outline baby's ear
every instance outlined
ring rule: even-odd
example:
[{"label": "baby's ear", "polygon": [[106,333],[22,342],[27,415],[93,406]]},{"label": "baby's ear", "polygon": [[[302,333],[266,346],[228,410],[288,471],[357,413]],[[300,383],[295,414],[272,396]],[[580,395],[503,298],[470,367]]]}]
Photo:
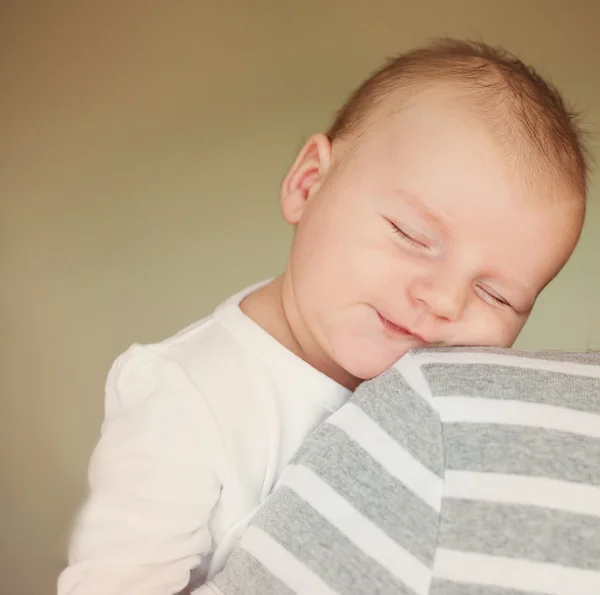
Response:
[{"label": "baby's ear", "polygon": [[281,208],[283,216],[286,222],[294,225],[299,222],[307,202],[316,192],[320,186],[330,166],[331,156],[331,144],[326,135],[320,133],[310,137],[301,150],[285,178],[281,188]]}]

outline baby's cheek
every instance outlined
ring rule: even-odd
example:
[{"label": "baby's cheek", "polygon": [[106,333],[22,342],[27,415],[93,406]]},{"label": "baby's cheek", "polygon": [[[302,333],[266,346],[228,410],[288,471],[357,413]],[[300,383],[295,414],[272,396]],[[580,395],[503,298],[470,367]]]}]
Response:
[{"label": "baby's cheek", "polygon": [[465,320],[461,335],[456,343],[467,345],[501,347],[511,347],[525,323],[526,318],[519,316],[515,313],[499,310],[482,303],[480,308],[470,310],[470,320]]},{"label": "baby's cheek", "polygon": [[497,316],[489,327],[489,338],[486,345],[501,347],[511,347],[517,338],[525,323],[526,319],[513,313],[506,315],[501,314]]}]

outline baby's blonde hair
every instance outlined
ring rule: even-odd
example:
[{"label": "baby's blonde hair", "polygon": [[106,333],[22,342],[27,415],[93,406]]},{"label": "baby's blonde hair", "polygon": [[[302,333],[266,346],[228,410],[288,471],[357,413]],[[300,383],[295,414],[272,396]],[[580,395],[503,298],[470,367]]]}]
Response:
[{"label": "baby's blonde hair", "polygon": [[356,89],[338,113],[327,134],[331,142],[360,133],[377,109],[384,104],[388,105],[393,94],[401,101],[404,92],[410,96],[439,83],[457,83],[467,100],[472,100],[478,111],[499,136],[518,167],[540,172],[543,168],[553,183],[567,182],[582,198],[580,205],[584,210],[587,191],[588,166],[582,131],[578,123],[578,116],[567,107],[559,91],[532,68],[504,49],[492,47],[483,43],[443,39],[400,55],[390,60]]}]

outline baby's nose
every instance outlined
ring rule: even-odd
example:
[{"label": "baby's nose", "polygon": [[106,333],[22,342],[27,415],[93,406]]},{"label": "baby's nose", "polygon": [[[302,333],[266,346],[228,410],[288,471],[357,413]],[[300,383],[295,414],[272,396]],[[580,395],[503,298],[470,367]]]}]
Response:
[{"label": "baby's nose", "polygon": [[423,281],[416,283],[413,289],[413,299],[422,305],[426,311],[438,318],[451,322],[455,322],[460,319],[466,307],[468,296],[468,292],[464,289],[460,283],[454,282],[447,280],[438,279],[434,282],[430,281],[427,282]]}]

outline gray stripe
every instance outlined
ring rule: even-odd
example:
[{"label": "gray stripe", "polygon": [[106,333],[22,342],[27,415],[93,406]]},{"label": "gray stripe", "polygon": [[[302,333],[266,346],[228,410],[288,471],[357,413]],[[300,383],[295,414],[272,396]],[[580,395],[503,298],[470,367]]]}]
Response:
[{"label": "gray stripe", "polygon": [[525,591],[509,589],[484,585],[474,585],[462,583],[458,583],[441,579],[434,578],[430,590],[429,595],[541,595],[539,592],[535,593],[529,591]]},{"label": "gray stripe", "polygon": [[345,595],[366,595],[394,593],[400,595],[415,595],[415,593],[375,561],[365,554],[289,488],[281,487],[270,498],[268,508],[258,513],[253,523],[268,533],[295,557],[304,563],[336,591]]},{"label": "gray stripe", "polygon": [[498,356],[497,360],[498,364],[502,364],[502,357],[518,357],[533,360],[574,363],[586,365],[600,365],[600,352],[577,352],[555,351],[527,351],[508,348],[486,347],[435,347],[419,350],[415,350],[414,354],[424,353],[430,355],[449,353],[480,354]]},{"label": "gray stripe", "polygon": [[399,372],[393,369],[360,386],[351,398],[351,402],[358,406],[388,434],[401,445],[415,458],[439,477],[443,477],[443,454],[441,437],[442,431],[439,416],[423,398],[414,392]]},{"label": "gray stripe", "polygon": [[551,430],[518,426],[505,426],[486,424],[467,424],[457,423],[444,425],[444,438],[446,445],[446,464],[448,469],[536,476],[600,486],[600,440]]},{"label": "gray stripe", "polygon": [[325,423],[313,437],[309,438],[299,453],[296,461],[310,468],[348,502],[385,532],[392,539],[427,565],[432,566],[437,533],[438,514],[403,485],[400,481],[389,474],[381,465],[337,427]]},{"label": "gray stripe", "polygon": [[428,382],[434,396],[471,396],[492,399],[513,400],[527,402],[540,403],[596,413],[600,413],[600,379],[541,370],[523,369],[510,366],[478,364],[424,364],[421,368]]},{"label": "gray stripe", "polygon": [[600,570],[600,518],[535,507],[450,499],[444,502],[440,532],[440,546],[445,548],[528,560],[590,570]]},{"label": "gray stripe", "polygon": [[225,595],[241,595],[270,593],[280,595],[294,595],[294,592],[272,574],[259,562],[251,555],[238,546],[229,559],[225,567],[212,581]]}]

